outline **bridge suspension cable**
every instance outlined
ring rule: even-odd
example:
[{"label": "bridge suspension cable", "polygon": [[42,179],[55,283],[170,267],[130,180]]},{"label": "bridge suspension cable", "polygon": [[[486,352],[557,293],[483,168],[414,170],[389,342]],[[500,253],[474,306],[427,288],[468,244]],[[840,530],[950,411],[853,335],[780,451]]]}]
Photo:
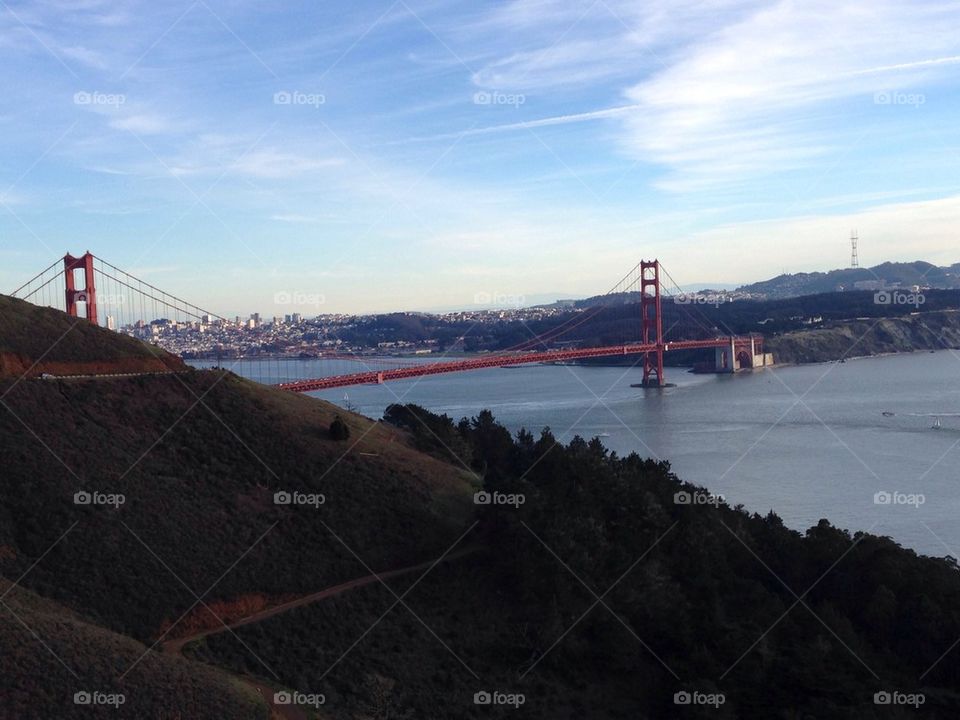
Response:
[{"label": "bridge suspension cable", "polygon": [[[688,318],[699,326],[708,335],[715,334],[716,330],[716,326],[712,324],[711,320],[695,302],[687,302],[682,304]],[[666,268],[661,263],[660,268],[676,289],[683,296],[687,296],[687,294],[676,281]],[[722,329],[730,335],[736,334],[730,328],[724,325]],[[670,297],[676,297],[664,286],[662,286]],[[695,311],[702,319],[702,321],[693,315]],[[675,305],[680,305],[680,303],[675,300]],[[717,322],[723,322],[718,319]]]},{"label": "bridge suspension cable", "polygon": [[[99,275],[147,298],[164,307],[173,309],[197,320],[208,318],[225,321],[223,317],[193,304],[181,298],[166,292],[148,282],[144,281],[100,258],[95,258],[101,267],[96,269]],[[103,267],[109,268],[126,279],[118,278],[104,270]],[[137,283],[136,287],[132,283]]]},{"label": "bridge suspension cable", "polygon": [[[20,295],[21,291],[28,289],[35,281],[39,279],[51,270],[61,264],[63,260],[57,260],[18,288],[9,294],[13,297],[18,297],[24,299],[36,291],[36,289],[30,291],[23,296]],[[56,274],[43,284],[47,284],[57,277]]]},{"label": "bridge suspension cable", "polygon": [[[291,335],[275,331],[284,325],[280,319],[249,336],[234,334],[240,325],[171,293],[87,252],[81,258],[68,255],[47,267],[13,292],[14,296],[80,316],[80,307],[89,321],[131,335],[191,358],[213,358],[220,364],[224,346],[229,344],[229,361],[247,364],[241,375],[297,391],[305,391],[520,363],[569,361],[618,355],[641,354],[644,360],[644,380],[662,386],[663,353],[669,350],[718,348],[717,354],[738,355],[747,347],[755,357],[755,337],[717,337],[714,324],[695,303],[675,304],[702,333],[698,339],[666,341],[662,323],[661,296],[674,297],[659,272],[682,292],[672,275],[657,261],[639,262],[589,308],[575,308],[566,319],[536,335],[524,322],[531,337],[499,351],[466,359],[422,359],[409,356],[380,356],[352,353],[348,342],[324,342],[331,350],[321,349],[308,329]],[[595,328],[575,333],[589,322],[599,320]],[[632,314],[635,294],[641,317]],[[255,331],[260,326],[251,320],[248,327]],[[356,373],[357,363],[365,369]]]},{"label": "bridge suspension cable", "polygon": [[[538,346],[546,347],[546,344],[584,324],[603,312],[607,307],[601,302],[573,316],[559,325],[531,339],[505,349],[502,353],[519,352]],[[628,293],[639,284],[640,262],[619,281],[610,288],[602,297],[623,293]],[[626,282],[632,277],[632,281]]]}]

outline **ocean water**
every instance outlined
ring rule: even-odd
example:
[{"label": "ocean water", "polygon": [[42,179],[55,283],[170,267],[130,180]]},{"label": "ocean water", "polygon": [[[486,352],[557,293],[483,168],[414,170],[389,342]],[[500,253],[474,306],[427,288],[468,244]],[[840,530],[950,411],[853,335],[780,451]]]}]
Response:
[{"label": "ocean water", "polygon": [[[946,351],[851,360],[846,362],[760,370],[731,376],[695,375],[674,367],[665,372],[674,387],[658,390],[630,387],[640,381],[640,368],[560,366],[525,366],[477,371],[311,393],[377,418],[391,402],[413,402],[456,419],[490,409],[499,421],[514,431],[524,426],[535,433],[548,426],[559,439],[600,436],[609,449],[669,460],[679,477],[703,486],[733,503],[762,514],[773,509],[789,526],[802,531],[826,517],[836,526],[890,536],[903,545],[927,554],[960,556],[960,354]],[[234,371],[261,380],[350,372],[366,368],[350,362],[268,361],[236,364]]]}]

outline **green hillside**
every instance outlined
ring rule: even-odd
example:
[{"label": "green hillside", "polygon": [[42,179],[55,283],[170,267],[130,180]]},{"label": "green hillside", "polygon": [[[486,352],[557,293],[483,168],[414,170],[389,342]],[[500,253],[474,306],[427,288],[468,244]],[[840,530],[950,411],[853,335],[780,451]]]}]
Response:
[{"label": "green hillside", "polygon": [[[268,712],[263,700],[255,692],[221,672],[185,660],[147,653],[147,646],[101,628],[63,607],[0,579],[3,606],[0,615],[0,646],[3,650],[0,678],[1,718],[55,718],[67,720],[95,717],[131,718],[182,717],[197,720],[219,720],[226,717],[266,720]],[[89,697],[90,704],[81,703]]]},{"label": "green hillside", "polygon": [[[328,695],[327,716],[345,720],[357,718],[671,718],[880,719],[917,717],[915,706],[876,704],[876,693],[922,694],[922,715],[945,719],[960,714],[960,655],[952,651],[960,632],[960,574],[953,562],[915,555],[886,538],[840,530],[824,520],[803,534],[786,528],[775,514],[752,515],[719,501],[677,502],[677,496],[710,498],[703,489],[679,482],[666,463],[612,455],[597,441],[577,439],[562,447],[548,431],[537,440],[525,433],[514,440],[486,414],[448,430],[468,444],[478,465],[485,464],[488,491],[525,496],[522,505],[483,505],[478,515],[487,552],[437,568],[421,581],[407,577],[299,609],[187,646],[188,656],[240,672],[259,673],[251,649],[293,687]],[[525,697],[522,707],[476,705],[475,693],[496,691]],[[678,706],[677,692],[724,698],[722,703]]]},{"label": "green hillside", "polygon": [[742,286],[738,290],[761,295],[770,299],[779,299],[805,295],[834,292],[839,289],[852,290],[856,282],[879,282],[891,287],[898,286],[908,288],[913,285],[939,289],[960,289],[960,264],[942,267],[923,261],[907,262],[885,262],[869,268],[846,268],[823,272],[784,274],[768,280]]},{"label": "green hillside", "polygon": [[27,372],[30,377],[36,377],[45,372],[56,374],[74,374],[114,372],[158,372],[187,369],[180,359],[159,349],[88,323],[82,318],[72,318],[61,312],[48,308],[42,308],[18,299],[0,295],[0,376],[20,376]]},{"label": "green hillside", "polygon": [[[123,651],[106,648],[98,656],[116,670],[141,647],[243,614],[248,608],[311,592],[370,572],[419,563],[439,555],[469,523],[474,477],[467,469],[417,451],[408,432],[345,412],[325,402],[263,387],[225,371],[189,371],[174,373],[91,379],[0,379],[0,577],[22,579],[19,586],[83,615],[85,627],[109,637],[127,636]],[[101,364],[121,358],[152,358],[154,350],[128,338],[80,324],[55,311],[7,301],[1,312],[4,349],[20,357]],[[0,675],[15,677],[18,702],[58,702],[73,685],[69,674],[21,672],[16,660],[20,651],[43,655],[43,642],[81,659],[89,649],[78,645],[74,625],[47,621],[31,644],[12,635],[0,660]],[[276,492],[313,499],[312,504],[277,504]],[[62,336],[49,353],[40,346],[58,331]],[[165,680],[167,691],[180,685],[170,670]],[[28,327],[36,328],[31,344],[24,341]],[[232,711],[220,717],[257,717]]]},{"label": "green hillside", "polygon": [[[211,372],[79,382],[33,381],[18,384],[3,400],[12,412],[0,412],[0,451],[6,460],[0,495],[0,572],[11,577],[24,570],[73,524],[77,524],[25,581],[35,590],[85,611],[106,626],[145,641],[195,603],[194,592],[214,586],[207,599],[229,601],[252,592],[270,596],[313,591],[367,572],[353,551],[372,567],[382,569],[420,561],[442,551],[464,523],[464,504],[469,501],[469,477],[463,470],[412,450],[399,431],[356,416],[347,417],[351,440],[330,440],[328,429],[336,411],[324,402],[264,388],[227,373]],[[326,502],[321,507],[274,505],[274,492],[322,493]],[[119,508],[74,504],[78,491],[122,494],[126,501]]]},{"label": "green hillside", "polygon": [[[764,517],[731,507],[673,476],[668,463],[610,454],[598,440],[560,444],[550,431],[512,435],[487,412],[459,421],[409,405],[391,405],[380,422],[343,412],[328,403],[254,384],[222,370],[106,378],[0,380],[0,578],[20,580],[0,607],[0,674],[5,705],[0,717],[77,717],[76,691],[130,692],[125,708],[93,708],[94,716],[265,719],[260,691],[276,687],[327,698],[317,716],[336,720],[515,717],[546,718],[907,718],[918,714],[913,705],[877,705],[876,692],[923,697],[922,713],[940,719],[960,714],[960,574],[954,561],[919,556],[886,538],[834,529],[826,519],[804,533],[788,529],[772,511]],[[370,574],[424,563],[453,549],[476,548],[429,569],[375,580]],[[199,631],[263,612],[248,623],[193,641]],[[161,642],[184,637],[186,659],[160,655]],[[104,356],[125,351],[127,339],[97,335]],[[487,692],[514,699],[514,705],[476,703]],[[712,697],[714,704],[677,705],[675,697]],[[500,503],[473,504],[479,484]],[[346,583],[345,587],[304,604],[304,597]],[[295,495],[302,504],[276,503],[277,493]],[[278,718],[313,717],[291,707]]]}]

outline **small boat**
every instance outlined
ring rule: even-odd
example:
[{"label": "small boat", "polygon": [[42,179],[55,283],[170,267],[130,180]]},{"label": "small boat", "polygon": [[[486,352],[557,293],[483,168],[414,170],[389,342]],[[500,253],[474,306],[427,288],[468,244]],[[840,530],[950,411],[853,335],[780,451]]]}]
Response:
[{"label": "small boat", "polygon": [[596,435],[596,437],[602,438],[606,438],[610,437],[610,433],[606,432],[601,432]]},{"label": "small boat", "polygon": [[942,428],[941,421],[940,417],[936,417],[935,421],[931,428],[932,429],[940,429]]},{"label": "small boat", "polygon": [[884,411],[883,410],[882,415],[886,417],[891,417],[895,415],[895,413],[890,411]]}]

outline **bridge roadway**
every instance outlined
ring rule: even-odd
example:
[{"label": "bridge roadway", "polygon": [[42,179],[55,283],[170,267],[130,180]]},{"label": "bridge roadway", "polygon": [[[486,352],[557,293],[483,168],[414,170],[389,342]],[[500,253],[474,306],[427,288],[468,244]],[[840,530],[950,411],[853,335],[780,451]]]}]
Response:
[{"label": "bridge roadway", "polygon": [[[637,354],[658,351],[658,346],[653,343],[643,344],[629,344],[566,350],[551,350],[499,355],[492,354],[469,359],[430,363],[380,370],[370,370],[362,372],[277,384],[280,389],[296,392],[306,392],[365,384],[378,384],[393,380],[511,365],[569,361],[587,358]],[[730,336],[703,340],[684,340],[664,343],[662,351],[729,347],[731,340]],[[749,349],[753,340],[759,352],[762,339],[758,337],[741,336],[733,338],[736,349]]]}]

